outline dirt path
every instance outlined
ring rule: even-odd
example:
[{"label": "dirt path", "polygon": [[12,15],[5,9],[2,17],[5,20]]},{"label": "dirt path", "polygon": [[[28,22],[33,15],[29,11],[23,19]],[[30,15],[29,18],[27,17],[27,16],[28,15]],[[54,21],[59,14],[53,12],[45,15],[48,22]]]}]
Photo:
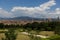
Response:
[{"label": "dirt path", "polygon": [[[34,36],[40,37],[43,38],[48,38],[49,36],[37,35],[32,35]],[[26,32],[22,32],[22,34],[29,35],[31,35],[31,34]]]}]

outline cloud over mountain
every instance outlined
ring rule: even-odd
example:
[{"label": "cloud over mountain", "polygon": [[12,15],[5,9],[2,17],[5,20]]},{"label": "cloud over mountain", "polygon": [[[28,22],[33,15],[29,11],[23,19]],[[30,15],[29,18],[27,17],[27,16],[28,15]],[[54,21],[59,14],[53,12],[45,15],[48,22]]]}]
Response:
[{"label": "cloud over mountain", "polygon": [[8,18],[13,17],[13,14],[12,13],[5,10],[1,8],[0,9],[0,17],[3,18]]},{"label": "cloud over mountain", "polygon": [[25,7],[17,6],[12,8],[10,12],[3,10],[5,9],[0,8],[0,17],[16,17],[20,16],[18,17],[22,16],[26,16],[39,18],[44,17],[44,18],[48,18],[49,17],[54,18],[60,15],[60,8],[56,8],[55,10],[51,11],[50,10],[52,6],[56,5],[56,1],[54,0],[49,0],[49,1],[42,4],[36,7]]}]

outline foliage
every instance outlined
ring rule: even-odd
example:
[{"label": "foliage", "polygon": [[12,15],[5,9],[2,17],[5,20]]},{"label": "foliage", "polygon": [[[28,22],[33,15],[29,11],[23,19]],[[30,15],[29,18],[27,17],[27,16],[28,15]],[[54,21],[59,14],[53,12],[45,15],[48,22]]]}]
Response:
[{"label": "foliage", "polygon": [[60,35],[56,35],[49,38],[51,40],[60,40]]},{"label": "foliage", "polygon": [[10,29],[6,32],[5,33],[6,38],[2,38],[2,40],[16,40],[17,35],[13,29]]},{"label": "foliage", "polygon": [[60,34],[60,22],[56,22],[52,21],[54,22],[39,22],[41,23],[38,22],[28,23],[24,25],[20,25],[16,24],[16,25],[13,24],[9,25],[5,25],[2,23],[0,23],[0,27],[1,29],[6,28],[17,28],[24,29],[25,32],[26,30],[29,31],[33,30],[36,31],[40,32],[41,31],[53,31],[57,34]]}]

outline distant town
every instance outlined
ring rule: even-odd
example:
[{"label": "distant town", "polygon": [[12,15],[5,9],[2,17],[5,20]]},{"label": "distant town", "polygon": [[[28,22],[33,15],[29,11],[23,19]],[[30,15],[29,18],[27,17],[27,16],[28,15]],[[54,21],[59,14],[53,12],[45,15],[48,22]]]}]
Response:
[{"label": "distant town", "polygon": [[[18,25],[24,24],[36,22],[40,22],[38,23],[43,22],[47,22],[56,21],[60,21],[59,17],[55,18],[54,19],[52,18],[46,18],[36,19],[32,18],[28,19],[24,18],[16,20],[15,18],[15,20],[11,19],[8,20],[8,19],[3,20],[5,19],[1,20],[0,19],[0,23],[2,23],[6,25],[6,24],[10,25],[11,24],[20,24]],[[22,21],[22,19],[23,19],[23,20]]]}]

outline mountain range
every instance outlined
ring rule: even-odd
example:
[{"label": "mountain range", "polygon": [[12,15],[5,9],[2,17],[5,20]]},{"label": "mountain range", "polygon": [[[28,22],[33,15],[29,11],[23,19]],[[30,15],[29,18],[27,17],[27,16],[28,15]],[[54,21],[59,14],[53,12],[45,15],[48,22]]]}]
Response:
[{"label": "mountain range", "polygon": [[[0,16],[0,20],[30,20],[28,21],[33,20],[38,20],[43,21],[44,20],[48,20],[48,18],[37,18],[25,16],[22,16],[20,17],[9,18],[1,18]],[[51,20],[58,20],[55,18],[51,18]]]},{"label": "mountain range", "polygon": [[26,16],[20,16],[22,17],[18,17],[10,18],[0,18],[0,20],[41,20],[38,18],[34,18]]}]

